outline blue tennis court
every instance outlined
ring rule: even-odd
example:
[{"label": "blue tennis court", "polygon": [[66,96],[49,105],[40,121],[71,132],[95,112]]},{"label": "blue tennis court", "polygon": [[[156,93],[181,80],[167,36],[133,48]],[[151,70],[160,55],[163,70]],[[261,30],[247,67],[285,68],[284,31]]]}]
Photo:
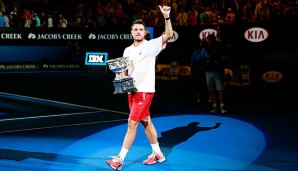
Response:
[{"label": "blue tennis court", "polygon": [[[0,95],[0,169],[7,171],[88,171],[111,170],[111,168],[104,163],[110,156],[117,155],[121,147],[123,138],[126,132],[128,112],[126,108],[126,96],[112,95],[113,88],[109,87],[110,79],[108,78],[59,75],[39,77],[40,76],[17,76],[3,84]],[[142,161],[151,153],[151,148],[142,127],[138,128],[137,137],[125,160],[122,170],[134,171],[138,170],[163,171],[230,171],[234,170],[251,171],[295,171],[298,165],[298,151],[297,120],[295,116],[295,111],[289,108],[283,112],[284,105],[279,102],[271,101],[264,97],[255,100],[243,90],[228,90],[235,95],[228,97],[230,105],[230,111],[227,115],[215,114],[208,114],[208,106],[199,106],[192,101],[191,88],[186,91],[178,91],[177,87],[189,86],[188,81],[183,82],[165,82],[157,83],[157,91],[152,108],[152,118],[157,129],[160,145],[167,159],[165,162],[152,165],[143,165]],[[56,81],[60,82],[61,86],[57,89],[54,84],[48,85]],[[281,93],[274,95],[280,98],[285,94]],[[239,100],[240,95],[246,95],[245,99]],[[21,84],[11,84],[15,82],[23,82],[21,90]],[[264,95],[271,94],[268,88]],[[36,80],[37,77],[42,80]]]}]

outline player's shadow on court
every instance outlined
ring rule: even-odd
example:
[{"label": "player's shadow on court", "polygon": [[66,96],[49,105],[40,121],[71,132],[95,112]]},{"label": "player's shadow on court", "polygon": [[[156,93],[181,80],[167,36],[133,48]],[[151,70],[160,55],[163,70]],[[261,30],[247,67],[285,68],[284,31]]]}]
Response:
[{"label": "player's shadow on court", "polygon": [[[198,133],[202,131],[208,131],[210,130],[219,128],[222,123],[216,123],[214,126],[210,127],[199,127],[199,122],[192,122],[185,126],[178,127],[162,132],[161,133],[161,137],[158,138],[159,143],[162,151],[165,156],[169,156],[172,151],[173,147],[186,141],[191,137]],[[142,162],[143,160],[147,158],[147,156],[151,154],[149,153],[141,157],[126,165],[125,167],[129,167],[133,165],[138,162]],[[165,164],[163,166],[166,170],[170,171],[174,170],[170,166]]]},{"label": "player's shadow on court", "polygon": [[185,142],[191,137],[197,133],[203,131],[208,131],[210,130],[219,128],[222,123],[217,123],[212,127],[202,127],[198,126],[199,124],[199,122],[192,122],[185,126],[178,127],[162,132],[161,133],[161,137],[158,138],[159,143],[165,156],[168,156],[172,151],[173,147],[184,142]]}]

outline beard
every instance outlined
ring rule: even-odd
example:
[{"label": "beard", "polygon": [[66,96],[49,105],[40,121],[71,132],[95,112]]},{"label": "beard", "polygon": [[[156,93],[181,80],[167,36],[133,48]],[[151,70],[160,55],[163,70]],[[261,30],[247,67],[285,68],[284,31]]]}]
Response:
[{"label": "beard", "polygon": [[138,42],[142,42],[144,40],[142,39],[135,39],[134,41]]},{"label": "beard", "polygon": [[142,42],[144,38],[142,36],[141,38],[137,39],[139,38],[135,38],[134,41],[137,42]]}]

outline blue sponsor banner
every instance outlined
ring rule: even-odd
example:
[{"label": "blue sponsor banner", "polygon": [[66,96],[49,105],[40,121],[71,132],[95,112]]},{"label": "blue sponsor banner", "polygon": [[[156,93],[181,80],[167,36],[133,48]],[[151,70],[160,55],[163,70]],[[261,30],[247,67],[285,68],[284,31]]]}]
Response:
[{"label": "blue sponsor banner", "polygon": [[154,38],[154,28],[152,27],[146,27],[146,29],[148,32],[147,33],[149,34],[149,38],[152,39]]},{"label": "blue sponsor banner", "polygon": [[86,52],[85,61],[85,65],[96,65],[105,66],[106,64],[106,62],[108,58],[108,53],[104,52]]}]

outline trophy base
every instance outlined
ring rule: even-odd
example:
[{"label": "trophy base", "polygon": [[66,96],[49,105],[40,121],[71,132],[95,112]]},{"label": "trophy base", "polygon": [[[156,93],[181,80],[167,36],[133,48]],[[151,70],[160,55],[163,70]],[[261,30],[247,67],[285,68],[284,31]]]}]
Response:
[{"label": "trophy base", "polygon": [[115,89],[114,93],[112,94],[123,94],[129,92],[137,92],[137,90],[134,85],[133,79],[131,78],[126,78],[119,80],[115,80],[113,81]]}]

